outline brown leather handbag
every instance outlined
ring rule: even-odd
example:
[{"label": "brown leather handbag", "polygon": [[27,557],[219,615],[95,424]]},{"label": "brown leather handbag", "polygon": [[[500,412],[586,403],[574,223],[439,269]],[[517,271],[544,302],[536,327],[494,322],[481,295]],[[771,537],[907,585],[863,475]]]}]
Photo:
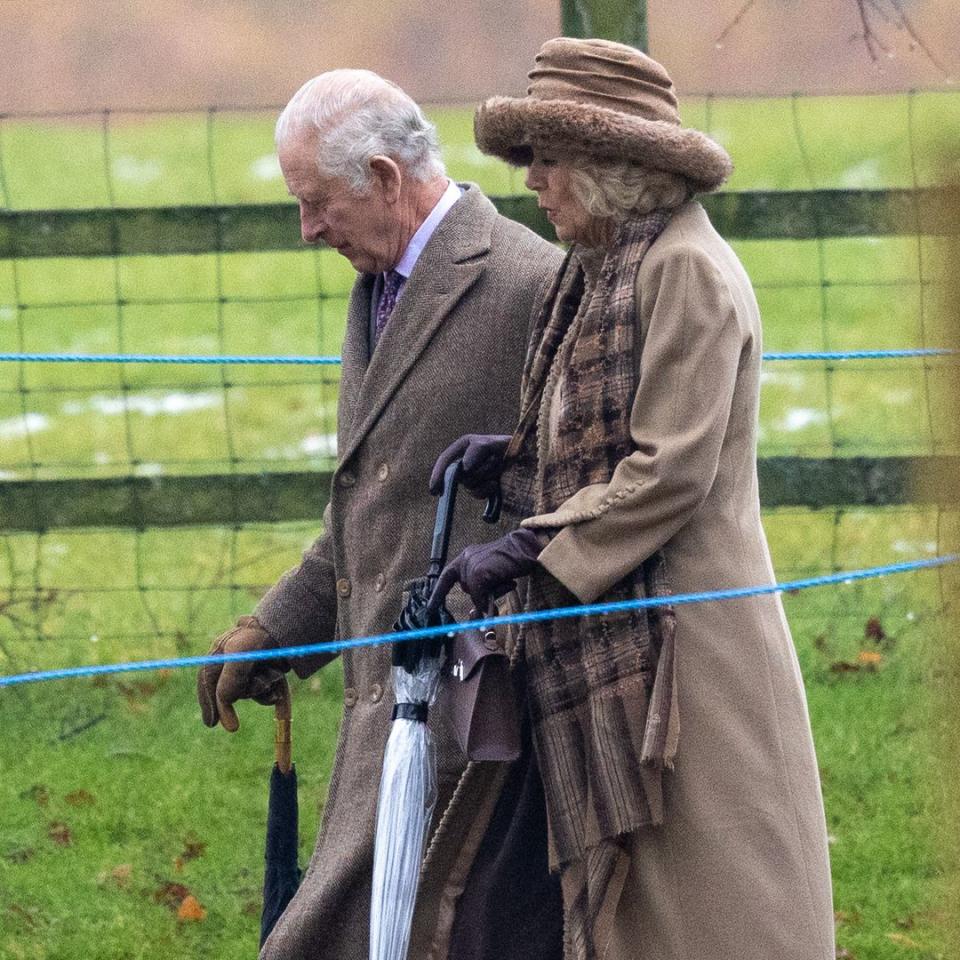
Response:
[{"label": "brown leather handbag", "polygon": [[520,755],[520,720],[513,677],[508,656],[500,643],[495,629],[465,631],[454,634],[448,644],[448,659],[441,680],[438,700],[442,711],[460,747],[469,760],[512,761]]},{"label": "brown leather handbag", "polygon": [[[438,705],[463,752],[469,760],[512,761],[520,755],[520,721],[513,675],[509,657],[495,629],[484,631],[472,630],[453,633],[444,643],[447,656],[438,691]],[[457,459],[445,469],[443,490],[438,503],[428,574],[425,580],[425,596],[430,596],[446,559],[462,462]],[[494,616],[499,612],[515,612],[520,605],[514,590],[488,613]],[[489,498],[483,517],[487,522],[496,522],[500,512],[500,498],[499,492]],[[454,617],[442,606],[438,615],[440,623],[454,623]]]}]

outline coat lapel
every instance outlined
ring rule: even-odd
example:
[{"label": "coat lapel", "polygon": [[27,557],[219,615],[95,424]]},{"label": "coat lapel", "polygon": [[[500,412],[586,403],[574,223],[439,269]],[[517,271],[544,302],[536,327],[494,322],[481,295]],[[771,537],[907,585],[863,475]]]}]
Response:
[{"label": "coat lapel", "polygon": [[342,347],[341,379],[339,389],[338,418],[338,446],[341,447],[347,443],[357,416],[357,405],[365,372],[369,363],[369,318],[371,299],[374,286],[374,275],[362,274],[357,278],[349,300],[345,335]]},{"label": "coat lapel", "polygon": [[[339,459],[344,464],[361,443],[377,421],[387,403],[414,367],[443,321],[458,304],[483,272],[490,247],[490,232],[496,212],[494,206],[472,185],[443,219],[422,253],[368,364],[353,408],[356,412]],[[358,304],[357,317],[351,315],[347,339],[358,336],[357,330],[367,318]],[[347,372],[346,341],[344,347],[344,380]],[[370,278],[367,296],[358,299],[369,305]]]}]

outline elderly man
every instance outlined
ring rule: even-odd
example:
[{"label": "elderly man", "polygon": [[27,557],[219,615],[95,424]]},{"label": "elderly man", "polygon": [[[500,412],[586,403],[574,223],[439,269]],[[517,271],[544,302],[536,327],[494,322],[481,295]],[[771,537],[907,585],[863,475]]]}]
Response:
[{"label": "elderly man", "polygon": [[[299,203],[303,240],[332,246],[360,272],[349,303],[338,411],[338,458],[322,534],[249,616],[215,642],[214,651],[252,650],[388,632],[400,610],[402,583],[424,572],[436,506],[427,489],[432,465],[442,450],[468,429],[503,435],[515,426],[527,332],[562,258],[557,248],[498,214],[476,186],[449,182],[440,159],[435,130],[412,100],[396,86],[367,71],[335,70],[312,79],[297,92],[278,119],[276,137],[280,164],[290,192]],[[390,653],[385,647],[343,652],[344,708],[332,778],[316,849],[299,891],[264,946],[262,956],[271,960],[366,960],[375,813],[383,750],[391,722]],[[456,900],[470,862],[463,854],[478,847],[505,774],[493,765],[467,765],[446,729],[437,725],[439,797],[434,831],[421,884],[410,956],[447,956]],[[197,688],[205,724],[235,731],[239,723],[233,704],[242,697],[271,702],[278,669],[292,668],[302,679],[332,658],[322,654],[288,664],[238,663],[202,669]],[[452,550],[502,532],[480,523],[476,503],[466,502],[456,520]]]}]

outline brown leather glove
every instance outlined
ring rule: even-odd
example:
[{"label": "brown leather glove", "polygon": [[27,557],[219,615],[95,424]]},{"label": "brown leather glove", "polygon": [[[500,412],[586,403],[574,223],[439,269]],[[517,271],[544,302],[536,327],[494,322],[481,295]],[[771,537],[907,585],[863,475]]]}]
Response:
[{"label": "brown leather glove", "polygon": [[[239,727],[239,720],[233,706],[237,700],[248,698],[265,705],[275,705],[281,694],[284,673],[291,666],[286,658],[274,660],[249,660],[205,665],[200,668],[197,678],[197,694],[203,722],[212,728],[219,722],[228,732],[235,732]],[[277,644],[255,617],[245,616],[238,619],[236,626],[219,636],[214,642],[209,654],[224,654],[276,648]]]}]

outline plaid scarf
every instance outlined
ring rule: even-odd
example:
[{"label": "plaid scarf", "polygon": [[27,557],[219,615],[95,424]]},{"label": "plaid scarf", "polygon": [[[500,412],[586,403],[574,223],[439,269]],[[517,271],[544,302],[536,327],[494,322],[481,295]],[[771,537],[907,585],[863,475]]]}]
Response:
[{"label": "plaid scarf", "polygon": [[[663,821],[661,773],[672,766],[678,731],[674,670],[674,612],[670,606],[591,617],[527,623],[521,631],[534,736],[547,800],[554,866],[563,870],[567,959],[590,960],[597,955],[603,938],[597,919],[615,907],[626,871],[624,834]],[[638,385],[635,282],[640,262],[670,216],[660,211],[621,223],[601,265],[594,289],[584,298],[584,273],[575,256],[569,255],[534,329],[524,372],[521,421],[511,441],[502,482],[505,504],[523,516],[553,512],[583,486],[609,481],[618,462],[631,453],[630,416]],[[599,603],[668,595],[663,559],[659,552],[609,590]],[[526,608],[539,609],[576,604],[578,600],[544,570],[529,576]],[[551,403],[560,403],[557,427],[544,439]],[[562,377],[562,394],[554,399],[550,388]]]}]

